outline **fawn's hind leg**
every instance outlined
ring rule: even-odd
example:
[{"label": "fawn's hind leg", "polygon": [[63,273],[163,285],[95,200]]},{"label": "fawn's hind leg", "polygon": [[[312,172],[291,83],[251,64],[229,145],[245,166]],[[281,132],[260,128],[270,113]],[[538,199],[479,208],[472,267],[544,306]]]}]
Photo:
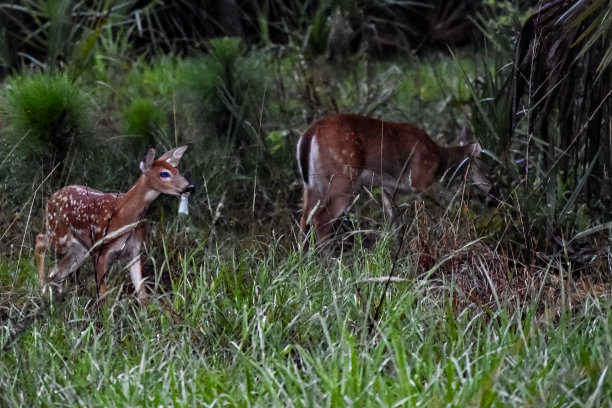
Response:
[{"label": "fawn's hind leg", "polygon": [[45,234],[39,234],[36,236],[35,255],[35,260],[37,265],[39,280],[41,286],[44,292],[47,282],[47,278],[44,269],[44,261],[45,255],[47,248],[47,239]]},{"label": "fawn's hind leg", "polygon": [[71,274],[75,272],[90,255],[89,250],[74,239],[61,259],[51,268],[49,275],[50,283],[58,284],[62,282]]}]

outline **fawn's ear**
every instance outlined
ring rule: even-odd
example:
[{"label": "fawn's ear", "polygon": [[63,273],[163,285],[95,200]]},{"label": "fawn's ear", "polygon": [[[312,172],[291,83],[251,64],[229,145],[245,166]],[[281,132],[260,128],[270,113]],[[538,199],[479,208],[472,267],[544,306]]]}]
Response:
[{"label": "fawn's ear", "polygon": [[152,166],[153,162],[155,158],[155,149],[151,148],[150,148],[145,159],[145,161],[141,161],[140,164],[140,168],[143,173],[149,170]]},{"label": "fawn's ear", "polygon": [[176,167],[177,167],[186,149],[187,149],[188,145],[178,147],[174,149],[170,150],[162,155],[158,160],[163,160],[170,164],[171,166]]}]

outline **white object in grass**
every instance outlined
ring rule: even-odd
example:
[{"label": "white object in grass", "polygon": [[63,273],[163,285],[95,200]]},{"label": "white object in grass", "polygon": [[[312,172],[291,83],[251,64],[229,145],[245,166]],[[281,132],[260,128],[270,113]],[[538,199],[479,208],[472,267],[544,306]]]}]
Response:
[{"label": "white object in grass", "polygon": [[189,215],[188,206],[188,197],[184,195],[181,195],[180,204],[178,209],[178,213],[181,214]]}]

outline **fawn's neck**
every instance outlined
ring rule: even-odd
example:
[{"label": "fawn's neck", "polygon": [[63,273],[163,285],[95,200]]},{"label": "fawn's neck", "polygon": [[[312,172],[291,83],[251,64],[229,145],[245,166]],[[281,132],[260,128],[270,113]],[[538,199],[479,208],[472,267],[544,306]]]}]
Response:
[{"label": "fawn's neck", "polygon": [[136,183],[120,200],[117,206],[117,211],[116,213],[124,223],[134,222],[138,220],[146,210],[151,203],[158,197],[160,193],[149,186],[146,179],[146,175],[143,174]]}]

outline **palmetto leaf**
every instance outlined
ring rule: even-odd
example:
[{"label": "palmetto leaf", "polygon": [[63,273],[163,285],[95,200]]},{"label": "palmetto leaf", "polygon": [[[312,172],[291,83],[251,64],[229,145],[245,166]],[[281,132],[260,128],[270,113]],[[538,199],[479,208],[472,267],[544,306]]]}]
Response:
[{"label": "palmetto leaf", "polygon": [[[528,124],[530,140],[526,145],[527,161],[525,183],[527,189],[533,189],[528,196],[535,200],[546,190],[547,215],[552,218],[556,207],[567,213],[580,204],[597,202],[606,206],[612,205],[611,176],[612,156],[610,148],[612,142],[610,113],[612,109],[610,64],[612,60],[612,2],[607,0],[577,1],[555,0],[542,5],[527,21],[523,27],[515,51],[515,68],[512,86],[507,89],[514,95],[511,113],[513,129],[522,121]],[[571,228],[567,223],[570,217],[562,216],[556,220],[548,219],[549,225],[559,223],[558,227]],[[529,182],[530,177],[538,179],[538,183]],[[536,175],[526,174],[530,167]]]}]

